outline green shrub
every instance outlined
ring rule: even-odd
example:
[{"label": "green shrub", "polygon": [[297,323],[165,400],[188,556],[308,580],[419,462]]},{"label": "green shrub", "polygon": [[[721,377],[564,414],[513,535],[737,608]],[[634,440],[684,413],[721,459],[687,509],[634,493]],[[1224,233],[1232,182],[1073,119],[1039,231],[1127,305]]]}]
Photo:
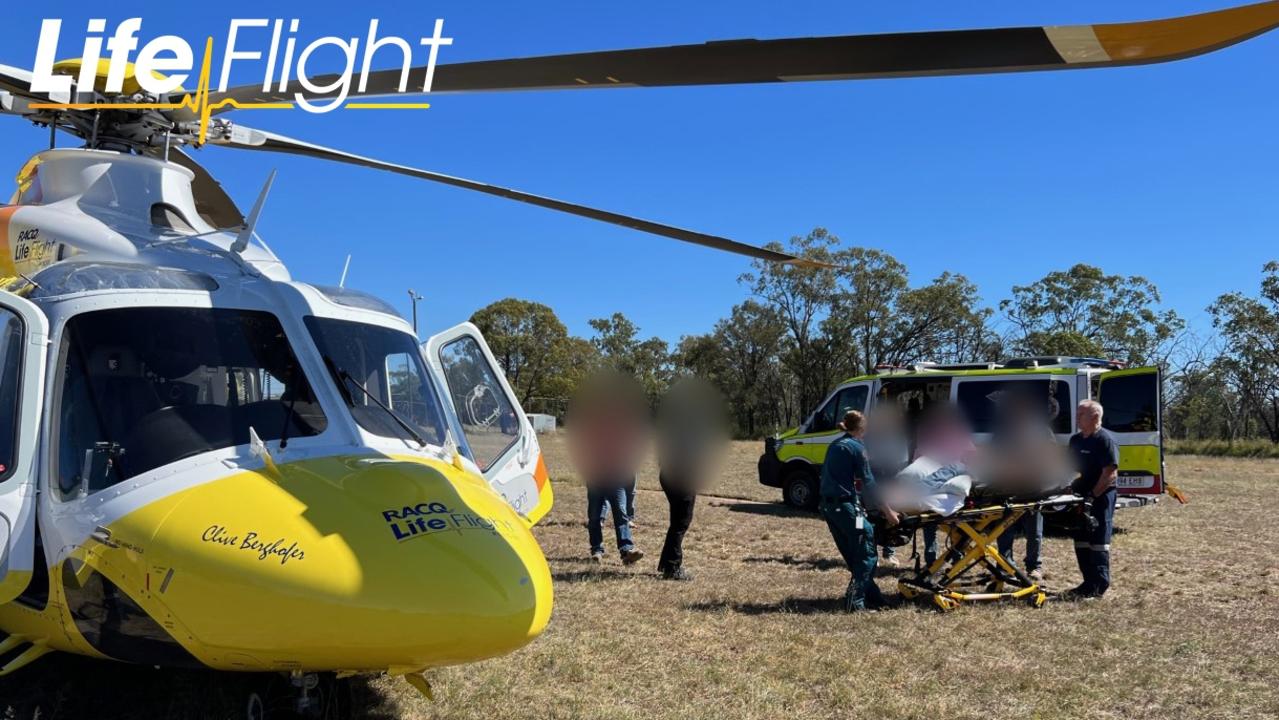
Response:
[{"label": "green shrub", "polygon": [[1263,439],[1230,440],[1179,440],[1167,439],[1165,443],[1165,450],[1170,454],[1182,454],[1250,458],[1270,458],[1279,459],[1279,445]]}]

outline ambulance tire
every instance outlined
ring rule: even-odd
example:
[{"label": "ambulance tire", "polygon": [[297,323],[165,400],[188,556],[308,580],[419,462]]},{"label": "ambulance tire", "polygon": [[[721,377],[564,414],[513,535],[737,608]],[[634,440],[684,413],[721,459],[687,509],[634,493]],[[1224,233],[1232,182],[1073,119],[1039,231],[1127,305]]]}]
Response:
[{"label": "ambulance tire", "polygon": [[819,494],[817,478],[809,468],[789,468],[785,471],[783,485],[783,492],[785,503],[793,508],[810,511],[816,511],[818,504]]}]

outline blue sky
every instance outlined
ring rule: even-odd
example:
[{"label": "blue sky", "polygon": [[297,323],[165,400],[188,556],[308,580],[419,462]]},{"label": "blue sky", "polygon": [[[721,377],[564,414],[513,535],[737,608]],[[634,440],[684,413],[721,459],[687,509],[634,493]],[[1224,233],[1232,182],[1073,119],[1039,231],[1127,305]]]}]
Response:
[{"label": "blue sky", "polygon": [[[1222,291],[1255,290],[1264,261],[1278,258],[1279,122],[1278,31],[1207,56],[1171,64],[1091,71],[807,84],[437,96],[427,112],[236,112],[236,122],[384,159],[508,186],[761,244],[825,226],[846,242],[885,250],[906,263],[916,284],[949,269],[973,279],[993,306],[1012,288],[1082,260],[1114,273],[1146,275],[1159,286],[1168,305],[1207,331],[1205,308]],[[450,326],[491,301],[513,295],[550,304],[574,333],[588,335],[587,319],[622,310],[647,334],[675,341],[683,334],[705,332],[748,294],[736,277],[751,268],[747,259],[481,195],[360,168],[210,148],[196,155],[247,209],[271,167],[280,170],[259,231],[299,279],[335,284],[347,253],[354,254],[348,284],[391,300],[407,313],[407,287],[420,291],[423,334]],[[209,34],[221,45],[230,18],[299,17],[305,41],[332,34],[363,37],[370,18],[380,18],[382,32],[413,38],[429,35],[438,16],[455,43],[439,55],[446,62],[751,37],[762,38],[1015,25],[1066,24],[1147,19],[1227,7],[1226,0],[1042,3],[1012,2],[562,2],[290,3],[265,16],[262,3],[226,2],[157,7],[126,1],[110,3],[109,27],[128,17],[143,17],[142,39],[177,33],[196,46]],[[0,63],[30,67],[42,17],[64,18],[62,57],[76,56],[87,18],[102,17],[102,3],[64,2],[5,9],[6,40]],[[0,165],[15,170],[44,143],[44,133],[14,118],[0,118]],[[233,83],[261,80],[247,64]]]}]

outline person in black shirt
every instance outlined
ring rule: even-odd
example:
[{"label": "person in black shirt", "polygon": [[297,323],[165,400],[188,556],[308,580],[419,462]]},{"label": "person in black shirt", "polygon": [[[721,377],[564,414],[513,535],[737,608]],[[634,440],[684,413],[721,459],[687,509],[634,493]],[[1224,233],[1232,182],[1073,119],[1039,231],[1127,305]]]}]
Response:
[{"label": "person in black shirt", "polygon": [[663,399],[657,414],[657,451],[659,467],[659,481],[670,508],[670,522],[657,568],[663,580],[692,581],[692,575],[684,567],[683,541],[692,521],[697,494],[707,486],[718,470],[728,438],[727,413],[721,397],[712,385],[695,377],[685,377],[673,384]]},{"label": "person in black shirt", "polygon": [[1083,579],[1082,583],[1067,594],[1080,598],[1097,598],[1103,596],[1110,585],[1110,547],[1117,490],[1116,485],[1119,462],[1119,446],[1112,434],[1102,427],[1103,407],[1095,401],[1085,399],[1077,408],[1077,427],[1081,430],[1070,438],[1069,446],[1080,474],[1073,487],[1074,492],[1092,500],[1091,514],[1097,525],[1091,530],[1085,528],[1078,533],[1075,542],[1076,555]]}]

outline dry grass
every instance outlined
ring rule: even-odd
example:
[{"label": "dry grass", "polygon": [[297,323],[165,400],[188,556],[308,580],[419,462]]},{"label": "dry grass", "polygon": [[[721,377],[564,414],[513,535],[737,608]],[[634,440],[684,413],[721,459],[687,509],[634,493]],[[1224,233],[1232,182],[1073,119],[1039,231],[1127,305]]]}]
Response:
[{"label": "dry grass", "polygon": [[[1169,473],[1191,496],[1192,504],[1121,511],[1114,546],[1115,585],[1105,601],[1079,604],[1055,601],[1038,611],[1024,605],[968,606],[947,615],[909,605],[879,613],[850,616],[836,611],[847,577],[823,523],[814,516],[791,513],[774,503],[780,492],[757,485],[754,467],[759,443],[739,443],[715,496],[701,500],[687,543],[687,564],[698,576],[692,584],[659,582],[648,559],[633,569],[612,558],[600,571],[585,563],[584,493],[570,477],[558,440],[547,438],[548,463],[557,482],[557,507],[537,531],[556,577],[556,614],[543,638],[510,657],[432,673],[437,702],[423,701],[400,680],[376,679],[360,687],[371,716],[413,718],[767,718],[1079,717],[1094,718],[1274,718],[1279,711],[1279,533],[1274,505],[1279,496],[1279,462],[1180,456],[1169,459]],[[226,676],[151,670],[51,658],[0,685],[0,695],[24,691],[57,698],[39,717],[78,717],[86,706],[107,717],[231,717]],[[638,501],[640,546],[655,556],[664,530],[666,505],[659,492],[642,492]],[[1049,585],[1064,589],[1078,580],[1068,539],[1048,538],[1044,551]],[[641,476],[641,489],[657,488],[651,466]],[[880,585],[890,591],[894,577],[885,574]]]}]

